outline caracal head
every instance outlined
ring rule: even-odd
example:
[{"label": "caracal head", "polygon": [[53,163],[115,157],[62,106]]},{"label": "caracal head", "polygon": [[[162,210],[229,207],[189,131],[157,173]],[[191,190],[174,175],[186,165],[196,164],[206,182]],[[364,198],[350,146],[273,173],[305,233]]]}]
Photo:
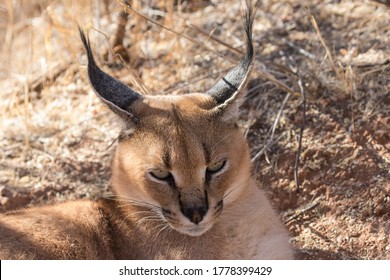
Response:
[{"label": "caracal head", "polygon": [[246,53],[238,65],[231,70],[206,93],[196,93],[177,96],[143,96],[102,71],[95,63],[89,42],[80,29],[80,35],[87,52],[89,79],[96,93],[107,106],[124,121],[125,125],[119,137],[118,145],[113,159],[112,184],[116,195],[122,203],[136,206],[145,209],[139,213],[148,213],[146,218],[160,220],[179,232],[192,236],[199,236],[211,229],[218,222],[218,218],[240,195],[247,185],[250,177],[250,162],[248,148],[244,137],[236,124],[239,107],[245,95],[244,90],[253,62],[252,30],[254,11],[249,7],[244,19],[244,25],[247,43]]}]

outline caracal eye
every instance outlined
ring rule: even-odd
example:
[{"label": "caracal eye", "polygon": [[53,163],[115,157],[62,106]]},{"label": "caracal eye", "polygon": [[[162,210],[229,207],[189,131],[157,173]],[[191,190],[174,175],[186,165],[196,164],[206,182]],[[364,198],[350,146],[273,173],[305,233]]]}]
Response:
[{"label": "caracal eye", "polygon": [[226,160],[222,160],[218,161],[214,163],[207,167],[207,171],[213,173],[220,171],[225,165],[226,164]]},{"label": "caracal eye", "polygon": [[172,176],[170,172],[165,170],[156,169],[156,170],[151,171],[150,174],[157,179],[161,180],[165,180],[171,177]]}]

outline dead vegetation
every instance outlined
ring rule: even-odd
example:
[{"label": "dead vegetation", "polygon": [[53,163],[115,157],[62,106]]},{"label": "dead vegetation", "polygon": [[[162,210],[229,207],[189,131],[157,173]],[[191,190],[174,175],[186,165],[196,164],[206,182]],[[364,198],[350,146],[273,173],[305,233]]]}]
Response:
[{"label": "dead vegetation", "polygon": [[[390,9],[387,1],[350,0],[342,1],[285,1],[263,0],[257,15],[254,30],[257,58],[241,120],[252,150],[254,172],[278,208],[292,235],[291,241],[301,259],[390,259]],[[0,4],[1,91],[0,178],[0,208],[4,211],[43,203],[80,198],[94,198],[108,193],[109,167],[112,145],[119,130],[115,121],[95,96],[87,82],[84,57],[77,33],[77,23],[88,31],[97,57],[104,69],[141,92],[149,94],[183,93],[208,89],[218,77],[238,61],[243,47],[243,35],[240,17],[241,1],[172,1],[134,1],[129,9],[119,1],[42,1],[22,1],[2,0]],[[294,173],[301,128],[305,120],[297,178],[301,185],[298,193]],[[118,20],[126,27],[118,31]],[[307,103],[304,113],[302,92]],[[125,34],[116,41],[115,34]],[[125,21],[123,10],[129,13]]]}]

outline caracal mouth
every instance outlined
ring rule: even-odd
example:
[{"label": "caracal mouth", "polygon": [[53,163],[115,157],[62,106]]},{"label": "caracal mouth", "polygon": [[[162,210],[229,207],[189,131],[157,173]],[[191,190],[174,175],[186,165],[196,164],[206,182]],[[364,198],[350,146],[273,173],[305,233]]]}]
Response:
[{"label": "caracal mouth", "polygon": [[195,237],[197,236],[201,236],[202,235],[212,228],[213,225],[211,224],[207,224],[188,226],[174,226],[170,224],[171,227],[175,230],[183,234],[184,234]]}]

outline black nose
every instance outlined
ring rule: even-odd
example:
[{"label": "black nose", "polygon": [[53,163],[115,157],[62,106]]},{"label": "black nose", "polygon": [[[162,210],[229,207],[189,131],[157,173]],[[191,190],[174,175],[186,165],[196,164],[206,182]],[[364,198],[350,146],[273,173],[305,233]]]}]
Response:
[{"label": "black nose", "polygon": [[207,205],[199,207],[189,207],[181,206],[180,209],[181,211],[192,223],[197,224],[201,222],[206,214],[208,209]]}]

